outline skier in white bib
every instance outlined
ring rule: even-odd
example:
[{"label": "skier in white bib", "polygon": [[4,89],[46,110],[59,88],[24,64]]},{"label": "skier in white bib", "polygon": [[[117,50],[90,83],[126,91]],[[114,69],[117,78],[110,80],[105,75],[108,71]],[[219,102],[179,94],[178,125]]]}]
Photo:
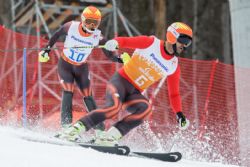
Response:
[{"label": "skier in white bib", "polygon": [[[45,50],[41,51],[39,54],[39,61],[43,63],[49,61],[49,53],[53,46],[61,36],[66,37],[64,41],[64,47],[61,54],[58,64],[58,71],[60,82],[62,86],[63,90],[62,94],[61,111],[61,123],[62,127],[66,127],[72,123],[72,103],[74,87],[74,83],[75,81],[83,97],[83,101],[86,108],[88,112],[89,112],[97,108],[96,104],[93,98],[92,93],[90,86],[89,71],[88,66],[87,59],[90,55],[94,47],[102,43],[104,44],[106,42],[102,38],[101,32],[98,28],[100,24],[101,20],[101,12],[96,7],[92,6],[87,6],[83,11],[81,15],[81,22],[77,21],[73,21],[65,23],[61,28],[56,31],[49,41]],[[112,55],[113,53],[104,49],[103,51],[107,57],[115,61],[122,63],[121,59],[117,58],[118,57]],[[97,125],[97,128],[103,130],[105,124],[101,123]]]}]

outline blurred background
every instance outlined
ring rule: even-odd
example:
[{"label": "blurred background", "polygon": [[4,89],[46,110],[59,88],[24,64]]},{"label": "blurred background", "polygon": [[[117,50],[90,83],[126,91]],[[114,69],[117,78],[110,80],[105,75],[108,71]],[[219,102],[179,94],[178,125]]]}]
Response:
[{"label": "blurred background", "polygon": [[[64,23],[73,20],[80,20],[81,11],[88,5],[93,5],[100,9],[103,16],[100,28],[105,38],[109,39],[118,36],[154,35],[165,41],[166,28],[173,22],[183,22],[191,26],[194,34],[192,47],[179,58],[181,67],[181,81],[180,85],[184,112],[191,121],[191,126],[187,131],[181,132],[176,126],[176,120],[169,104],[167,84],[162,80],[143,93],[151,102],[153,106],[153,114],[148,123],[138,128],[127,136],[124,141],[125,143],[140,146],[149,150],[182,150],[184,158],[188,159],[246,166],[250,166],[250,131],[249,124],[250,116],[249,112],[250,106],[250,60],[249,55],[250,41],[250,0],[244,0],[101,0],[0,0],[0,95],[0,124],[6,125],[25,126],[29,128],[40,128],[58,130],[60,119],[61,88],[58,81],[56,70],[60,50],[52,50],[50,62],[44,64],[38,63],[37,58],[38,53],[47,43],[52,34]],[[103,104],[106,84],[110,77],[120,66],[107,60],[100,49],[95,49],[88,60],[90,66],[94,97],[99,107]],[[74,94],[74,121],[86,113],[78,93]],[[125,51],[132,53],[134,50],[121,48],[118,53]],[[146,143],[142,142],[138,143],[138,138],[145,138]],[[62,47],[63,43],[59,42],[54,47]],[[108,126],[113,123],[107,122]]]},{"label": "blurred background", "polygon": [[[120,16],[118,12],[118,35],[127,35],[126,30],[120,17],[125,17],[142,35],[154,35],[164,40],[167,27],[173,22],[180,21],[185,22],[193,28],[195,37],[193,45],[192,54],[186,54],[186,57],[205,60],[219,59],[222,62],[229,64],[233,64],[232,52],[231,31],[229,1],[225,0],[211,1],[213,0],[135,0],[116,0],[116,4],[122,14]],[[104,26],[109,18],[105,18],[109,9],[111,9],[113,2],[108,0],[68,0],[64,1],[60,0],[43,0],[44,6],[40,5],[41,14],[48,27],[50,32],[52,33],[61,25],[67,21],[74,19],[79,20],[81,11],[87,4],[94,4],[98,7],[103,8],[104,19],[101,29],[104,29]],[[36,1],[34,0],[12,0],[8,1],[0,0],[1,4],[0,9],[0,24],[10,28],[14,26],[18,32],[24,32],[35,33],[35,21],[33,5]],[[54,10],[44,5],[54,5],[61,6],[60,9]],[[41,28],[41,33],[47,35],[42,26]],[[110,39],[113,34],[109,35]],[[32,24],[31,28],[29,24]],[[108,35],[106,32],[104,35]]]}]

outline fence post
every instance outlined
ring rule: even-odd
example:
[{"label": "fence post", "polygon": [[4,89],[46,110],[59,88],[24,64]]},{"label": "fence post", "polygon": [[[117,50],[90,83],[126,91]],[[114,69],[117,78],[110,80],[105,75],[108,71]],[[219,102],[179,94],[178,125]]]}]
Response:
[{"label": "fence post", "polygon": [[204,134],[206,130],[205,125],[207,120],[208,112],[209,99],[210,99],[211,92],[214,79],[215,71],[216,71],[216,67],[219,62],[219,61],[217,58],[212,64],[211,72],[210,74],[210,78],[209,80],[207,93],[204,109],[204,113],[201,120],[201,124],[200,125],[201,129],[199,133],[199,138],[203,137],[203,133]]},{"label": "fence post", "polygon": [[26,129],[27,123],[27,113],[26,109],[27,111],[26,100],[27,97],[26,92],[26,70],[27,54],[27,50],[25,47],[23,50],[23,106],[22,121],[23,125]]}]

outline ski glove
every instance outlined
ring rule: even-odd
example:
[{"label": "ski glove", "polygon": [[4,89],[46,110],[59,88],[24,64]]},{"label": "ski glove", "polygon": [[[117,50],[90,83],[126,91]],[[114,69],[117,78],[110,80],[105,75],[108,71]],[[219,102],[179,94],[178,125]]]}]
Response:
[{"label": "ski glove", "polygon": [[111,51],[116,51],[114,50],[118,49],[118,42],[115,40],[109,40],[105,43],[104,47],[106,50]]},{"label": "ski glove", "polygon": [[49,61],[50,57],[49,58],[50,47],[48,46],[44,51],[43,49],[40,53],[39,51],[39,57],[38,58],[39,62],[45,62]]},{"label": "ski glove", "polygon": [[186,118],[182,112],[177,112],[176,117],[177,117],[177,121],[179,125],[179,128],[182,130],[186,130],[188,127],[190,123],[188,119],[186,119]]},{"label": "ski glove", "polygon": [[130,55],[126,52],[125,51],[122,55],[121,53],[121,57],[123,64],[125,64],[131,59]]}]

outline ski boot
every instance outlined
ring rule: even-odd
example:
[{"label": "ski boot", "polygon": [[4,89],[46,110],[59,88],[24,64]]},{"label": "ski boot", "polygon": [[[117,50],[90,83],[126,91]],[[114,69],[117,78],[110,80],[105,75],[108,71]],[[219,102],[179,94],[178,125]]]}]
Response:
[{"label": "ski boot", "polygon": [[113,146],[118,145],[118,140],[122,138],[122,135],[118,129],[114,127],[111,127],[108,131],[104,131],[100,132],[99,133],[96,137],[95,142],[94,140],[94,144],[104,146]]},{"label": "ski boot", "polygon": [[80,134],[82,131],[86,131],[86,127],[82,124],[83,123],[79,121],[77,122],[73,125],[71,125],[62,129],[63,130],[56,135],[54,136],[60,139],[62,139],[75,142],[79,141],[81,139]]}]

